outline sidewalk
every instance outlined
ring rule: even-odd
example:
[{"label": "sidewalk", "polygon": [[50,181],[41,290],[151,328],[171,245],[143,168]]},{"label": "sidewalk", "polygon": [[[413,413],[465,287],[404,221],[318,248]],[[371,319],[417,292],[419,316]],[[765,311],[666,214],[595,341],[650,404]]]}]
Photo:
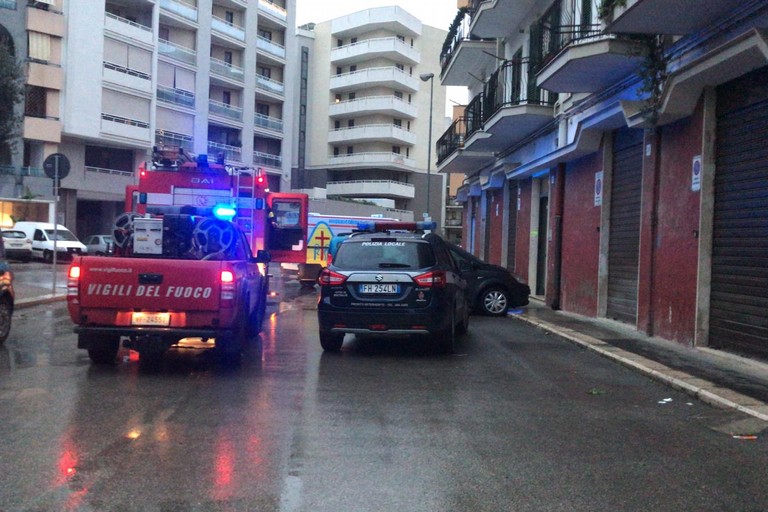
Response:
[{"label": "sidewalk", "polygon": [[768,364],[713,349],[684,347],[669,341],[645,336],[629,327],[613,321],[591,318],[552,310],[540,302],[533,300],[526,308],[509,312],[510,317],[539,327],[645,374],[712,405],[736,409],[764,421],[768,421]]}]

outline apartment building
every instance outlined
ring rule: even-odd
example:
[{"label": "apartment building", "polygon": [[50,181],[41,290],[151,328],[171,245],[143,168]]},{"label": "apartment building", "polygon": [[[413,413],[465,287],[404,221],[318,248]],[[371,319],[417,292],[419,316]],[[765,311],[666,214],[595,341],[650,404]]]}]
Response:
[{"label": "apartment building", "polygon": [[[65,154],[71,162],[71,173],[61,181],[60,219],[82,236],[109,229],[108,222],[123,208],[125,186],[135,182],[138,165],[148,159],[153,146],[179,146],[186,151],[235,166],[262,167],[272,190],[286,190],[290,183],[291,144],[284,120],[293,116],[289,76],[295,73],[289,54],[293,56],[295,0],[49,0],[57,8],[57,26],[44,19],[34,26],[57,27],[54,34],[62,50],[57,82],[45,82],[49,107],[59,117],[60,139],[43,143],[29,142],[27,167],[40,168],[46,155],[56,151]],[[28,185],[35,195],[51,198],[50,179]],[[61,91],[60,102],[51,91]]]},{"label": "apartment building", "polygon": [[454,43],[442,53],[441,83],[468,87],[471,99],[462,115],[436,140],[439,172],[466,175],[457,199],[465,205],[464,242],[473,252],[492,262],[505,265],[528,282],[537,297],[554,308],[629,325],[639,331],[689,346],[704,346],[764,357],[768,355],[766,248],[768,244],[768,48],[764,30],[768,25],[768,4],[765,0],[692,2],[685,0],[472,0],[460,11],[466,19],[454,29]]},{"label": "apartment building", "polygon": [[46,177],[42,169],[43,155],[55,153],[61,140],[62,126],[60,115],[60,101],[63,85],[62,48],[66,27],[59,0],[22,1],[18,0],[1,0],[0,5],[0,39],[12,52],[16,60],[20,63],[26,80],[25,101],[16,108],[22,119],[21,133],[13,146],[13,151],[2,148],[0,158],[0,226],[7,228],[13,225],[15,219],[33,216],[46,218],[52,206],[52,180]]},{"label": "apartment building", "polygon": [[302,90],[297,92],[298,131],[293,187],[315,194],[318,189],[327,197],[368,202],[401,219],[422,219],[425,212],[442,224],[445,178],[436,172],[435,155],[430,148],[430,119],[433,138],[445,129],[445,89],[438,84],[440,67],[437,57],[447,34],[445,30],[426,26],[402,8],[393,6],[367,9],[328,21],[300,26],[297,44],[304,66],[301,72]]}]

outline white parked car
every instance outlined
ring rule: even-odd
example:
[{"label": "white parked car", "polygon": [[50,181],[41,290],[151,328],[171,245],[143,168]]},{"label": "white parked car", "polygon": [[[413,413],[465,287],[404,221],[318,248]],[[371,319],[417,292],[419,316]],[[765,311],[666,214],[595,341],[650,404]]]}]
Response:
[{"label": "white parked car", "polygon": [[[51,223],[24,221],[18,221],[14,226],[13,230],[23,231],[32,241],[32,248],[33,256],[42,259],[47,262],[53,262],[54,245],[57,254],[57,258],[66,259],[70,259],[72,255],[87,253],[87,248],[79,241],[75,235],[64,226],[59,224],[55,226]],[[54,234],[56,234],[55,244],[54,242]]]},{"label": "white parked car", "polygon": [[112,235],[90,235],[84,239],[84,244],[87,248],[89,255],[108,255],[113,253],[114,242],[113,241]]},{"label": "white parked car", "polygon": [[17,260],[25,262],[29,262],[32,258],[32,243],[31,238],[26,235],[23,231],[15,230],[3,230],[2,235],[5,246],[6,255],[8,259]]}]

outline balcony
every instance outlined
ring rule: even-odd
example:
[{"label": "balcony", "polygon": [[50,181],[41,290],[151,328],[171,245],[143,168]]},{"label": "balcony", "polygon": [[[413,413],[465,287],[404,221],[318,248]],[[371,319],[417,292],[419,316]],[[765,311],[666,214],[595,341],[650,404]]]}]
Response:
[{"label": "balcony", "polygon": [[227,21],[216,16],[211,16],[211,26],[213,31],[225,36],[225,38],[234,40],[243,43],[245,42],[245,32],[244,28]]},{"label": "balcony", "polygon": [[594,22],[590,24],[584,20],[596,19],[599,0],[592,0],[592,4],[586,6],[583,12],[580,7],[574,10],[561,10],[559,3],[555,3],[538,22],[540,39],[532,42],[532,46],[540,48],[539,53],[532,49],[532,55],[537,55],[537,84],[544,89],[555,92],[572,93],[592,93],[600,91],[617,82],[636,71],[644,59],[644,46],[638,41],[629,39],[628,36],[604,34],[601,24]]},{"label": "balcony", "polygon": [[375,96],[363,97],[352,100],[348,100],[332,103],[329,107],[329,115],[332,117],[356,117],[376,114],[413,119],[417,118],[418,110],[416,106],[403,100],[390,95],[391,96]]},{"label": "balcony", "polygon": [[464,144],[466,139],[467,123],[464,117],[457,118],[436,143],[437,153],[437,161],[438,171],[444,173],[452,173],[467,174],[487,166],[495,161],[495,154],[491,152],[478,152],[464,149]]},{"label": "balcony", "polygon": [[422,26],[419,20],[400,7],[391,6],[389,7],[370,8],[352,14],[334,19],[331,26],[331,32],[334,37],[353,37],[377,31],[387,31],[413,37],[420,35]]},{"label": "balcony", "polygon": [[63,86],[63,71],[61,66],[37,61],[28,61],[26,71],[27,81],[27,85],[36,86],[56,90],[61,90]]},{"label": "balcony", "polygon": [[274,42],[264,37],[259,35],[257,38],[257,49],[273,57],[276,57],[281,63],[285,61],[286,54],[286,50],[284,46],[280,44]]},{"label": "balcony", "polygon": [[420,61],[420,52],[397,37],[388,37],[384,38],[367,39],[339,47],[336,47],[331,50],[331,63],[338,65],[346,65],[369,60],[380,58],[386,59],[397,62],[406,62],[410,64],[418,64]]},{"label": "balcony", "polygon": [[555,119],[553,106],[556,96],[538,88],[530,71],[530,62],[528,58],[506,62],[492,74],[481,95],[476,96],[464,112],[467,119],[467,140],[464,147],[476,151],[500,151],[538,130]]},{"label": "balcony", "polygon": [[216,58],[210,58],[211,73],[231,81],[241,84],[244,82],[244,70],[240,67]]},{"label": "balcony", "polygon": [[44,117],[40,117],[25,115],[23,119],[23,136],[25,139],[55,143],[61,143],[61,134],[62,128],[61,123],[58,118]]},{"label": "balcony", "polygon": [[167,57],[186,64],[192,65],[196,65],[196,61],[197,55],[195,50],[181,46],[166,40],[160,39],[158,41],[158,53],[160,56]]},{"label": "balcony", "polygon": [[198,19],[198,11],[196,6],[181,0],[160,0],[160,7],[164,10],[186,20],[197,23]]},{"label": "balcony", "polygon": [[259,11],[271,17],[284,23],[288,22],[287,21],[287,12],[285,8],[278,5],[269,0],[259,0],[258,5]]},{"label": "balcony", "polygon": [[229,145],[212,141],[208,141],[208,153],[210,161],[215,161],[220,154],[224,156],[226,161],[242,162],[242,147]]},{"label": "balcony", "polygon": [[255,151],[253,153],[253,164],[257,166],[266,166],[281,169],[282,167],[282,159],[281,155],[278,155]]},{"label": "balcony", "polygon": [[105,29],[113,33],[118,34],[124,37],[150,45],[154,45],[154,38],[152,28],[140,24],[108,12],[105,12]]},{"label": "balcony", "polygon": [[285,95],[285,87],[284,83],[261,75],[257,75],[257,80],[256,87],[261,90],[282,97]]},{"label": "balcony", "polygon": [[160,101],[171,104],[188,108],[195,108],[195,98],[193,93],[178,89],[157,85],[157,99]]},{"label": "balcony", "polygon": [[160,147],[167,146],[172,146],[181,148],[188,152],[192,152],[193,148],[193,140],[192,136],[158,129],[157,128],[155,136],[155,145]]},{"label": "balcony", "polygon": [[476,37],[483,38],[505,38],[524,23],[532,9],[541,3],[537,0],[470,0],[469,11],[472,17],[471,34]]},{"label": "balcony", "polygon": [[135,70],[129,68],[105,61],[103,64],[103,81],[111,83],[126,88],[147,93],[151,93],[152,87],[151,76],[143,72]]},{"label": "balcony", "polygon": [[254,127],[269,130],[276,132],[283,133],[284,129],[284,124],[282,119],[272,117],[257,113],[254,116]]},{"label": "balcony", "polygon": [[618,2],[605,0],[603,4],[614,4],[609,9],[605,18],[607,25],[606,32],[619,33],[635,33],[681,35],[689,34],[716,23],[736,7],[735,2],[728,0],[627,0],[623,2]]},{"label": "balcony", "polygon": [[149,123],[144,121],[131,119],[106,113],[101,113],[101,134],[107,138],[112,139],[126,139],[139,142],[145,144],[150,144],[151,137]]},{"label": "balcony", "polygon": [[416,134],[392,124],[371,124],[333,130],[329,132],[328,142],[332,144],[345,143],[384,142],[390,144],[416,145]]},{"label": "balcony", "polygon": [[27,14],[26,27],[28,31],[39,32],[61,38],[66,36],[66,20],[61,11],[51,10],[45,10],[33,7],[28,7],[26,13]]},{"label": "balcony", "polygon": [[399,199],[411,199],[415,198],[415,187],[411,184],[388,180],[355,180],[351,181],[331,182],[326,183],[326,191],[327,195],[354,197],[363,198],[361,197]]},{"label": "balcony", "polygon": [[374,168],[405,171],[413,171],[415,167],[415,160],[406,158],[400,154],[387,152],[368,152],[366,153],[358,153],[329,156],[328,165],[335,169],[358,169],[363,168],[367,169]]},{"label": "balcony", "polygon": [[347,91],[355,91],[362,88],[377,86],[400,90],[406,90],[410,92],[415,92],[419,90],[419,79],[408,74],[396,67],[387,67],[369,68],[353,72],[340,74],[332,76],[330,80],[330,87],[332,91],[342,92]]},{"label": "balcony", "polygon": [[243,118],[243,108],[227,104],[214,100],[209,100],[209,114],[230,120],[242,122]]},{"label": "balcony", "polygon": [[498,61],[494,56],[497,50],[495,40],[482,40],[476,37],[470,36],[469,27],[470,19],[465,13],[461,22],[453,31],[449,32],[440,56],[441,70],[440,78],[443,86],[461,86],[468,87],[477,81],[473,77],[481,77],[488,76],[486,70],[495,68]]}]

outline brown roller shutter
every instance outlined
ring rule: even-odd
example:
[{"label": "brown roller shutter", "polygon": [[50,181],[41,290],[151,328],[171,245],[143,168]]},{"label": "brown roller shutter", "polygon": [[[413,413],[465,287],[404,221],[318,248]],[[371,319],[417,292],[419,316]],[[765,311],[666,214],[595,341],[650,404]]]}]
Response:
[{"label": "brown roller shutter", "polygon": [[[718,91],[717,149],[715,188],[709,346],[768,356],[768,88],[765,70],[744,78],[738,86],[749,86],[750,94],[743,94],[739,87],[723,88]],[[738,104],[757,100],[762,100],[748,105]]]},{"label": "brown roller shutter", "polygon": [[611,191],[610,222],[608,265],[607,317],[635,325],[637,316],[638,277],[642,171],[642,130],[619,130],[614,137],[613,169]]}]

